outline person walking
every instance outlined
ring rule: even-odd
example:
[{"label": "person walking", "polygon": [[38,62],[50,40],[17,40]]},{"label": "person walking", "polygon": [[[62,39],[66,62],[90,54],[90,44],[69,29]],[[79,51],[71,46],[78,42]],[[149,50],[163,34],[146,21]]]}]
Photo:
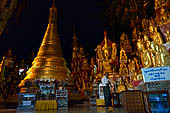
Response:
[{"label": "person walking", "polygon": [[111,96],[110,87],[109,87],[111,84],[110,80],[108,78],[108,72],[106,72],[104,76],[103,76],[101,80],[103,87],[104,94],[104,98],[105,102],[106,110],[110,111],[114,110],[112,108]]}]

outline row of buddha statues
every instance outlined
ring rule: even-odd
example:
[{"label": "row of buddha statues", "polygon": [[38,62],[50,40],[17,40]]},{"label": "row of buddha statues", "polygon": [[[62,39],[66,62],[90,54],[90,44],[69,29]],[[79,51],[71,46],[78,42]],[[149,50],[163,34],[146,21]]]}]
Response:
[{"label": "row of buddha statues", "polygon": [[[26,70],[31,63],[34,56],[30,56],[27,60],[27,62],[26,63],[24,59],[23,59],[19,62],[18,62],[13,54],[11,49],[9,49],[4,55],[2,60],[0,64],[0,103],[4,101],[3,100],[8,98],[8,97],[16,95],[16,94],[19,90],[18,85],[22,79],[26,76]],[[33,53],[32,55],[34,55]]]},{"label": "row of buddha statues", "polygon": [[71,69],[71,76],[75,85],[75,89],[81,93],[84,94],[85,91],[92,90],[93,82],[94,76],[95,78],[94,72],[95,74],[94,70],[95,66],[95,61],[93,57],[90,60],[90,65],[88,60],[89,59],[87,59],[82,45],[79,46],[76,35],[74,33],[73,40],[73,50],[72,54]]},{"label": "row of buddha statues", "polygon": [[[106,31],[104,34],[104,39],[102,43],[95,48],[96,54],[97,76],[102,77],[105,72],[109,72],[110,77],[116,77],[119,82],[118,81],[118,86],[117,88],[118,92],[129,89],[134,89],[134,83],[143,80],[143,77],[141,72],[141,68],[157,67],[164,66],[170,66],[170,55],[168,51],[166,46],[164,44],[165,42],[169,43],[170,37],[168,28],[166,34],[164,41],[163,38],[164,37],[161,33],[157,22],[155,22],[155,19],[151,18],[150,19],[144,18],[141,23],[140,28],[138,27],[134,27],[132,34],[132,46],[129,40],[127,35],[124,33],[120,36],[120,50],[119,63],[119,67],[116,63],[117,59],[118,59],[117,52],[117,45],[116,43],[112,43],[107,37]],[[114,67],[119,68],[116,73],[118,74],[114,76]],[[136,54],[127,54],[128,52],[132,52],[132,47],[133,45],[133,52]]]}]

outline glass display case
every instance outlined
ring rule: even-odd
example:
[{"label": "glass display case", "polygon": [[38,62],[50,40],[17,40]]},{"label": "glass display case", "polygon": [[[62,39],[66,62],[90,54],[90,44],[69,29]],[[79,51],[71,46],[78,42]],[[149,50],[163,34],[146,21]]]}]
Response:
[{"label": "glass display case", "polygon": [[170,108],[169,99],[168,92],[166,91],[148,91],[150,92],[145,92],[144,95],[144,99],[146,111],[149,113],[170,113]]},{"label": "glass display case", "polygon": [[56,90],[56,97],[58,108],[63,107],[67,107],[68,105],[68,90]]},{"label": "glass display case", "polygon": [[18,109],[34,109],[35,103],[35,94],[31,93],[19,93],[18,98]]}]

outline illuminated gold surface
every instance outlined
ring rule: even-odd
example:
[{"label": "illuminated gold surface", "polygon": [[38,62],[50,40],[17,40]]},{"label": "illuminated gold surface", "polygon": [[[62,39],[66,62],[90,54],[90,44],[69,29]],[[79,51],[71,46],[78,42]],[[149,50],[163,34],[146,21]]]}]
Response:
[{"label": "illuminated gold surface", "polygon": [[50,9],[49,23],[47,29],[40,47],[38,52],[37,56],[32,63],[32,67],[27,71],[27,75],[24,79],[24,80],[28,79],[32,79],[49,78],[53,78],[61,80],[63,80],[68,76],[69,72],[68,68],[66,67],[66,63],[64,57],[63,59],[62,51],[58,34],[57,29],[56,19],[57,15],[57,10],[54,4],[53,5]]}]

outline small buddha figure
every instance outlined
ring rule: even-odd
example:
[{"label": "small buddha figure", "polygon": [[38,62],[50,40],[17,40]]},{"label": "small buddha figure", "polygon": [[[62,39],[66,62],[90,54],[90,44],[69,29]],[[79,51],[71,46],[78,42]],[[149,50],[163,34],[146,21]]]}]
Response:
[{"label": "small buddha figure", "polygon": [[124,85],[122,81],[122,79],[120,79],[119,84],[117,89],[117,93],[121,93],[122,91],[126,91],[126,87]]},{"label": "small buddha figure", "polygon": [[153,66],[152,65],[151,59],[149,51],[145,50],[144,45],[141,39],[138,39],[137,46],[137,48],[140,54],[141,62],[143,67],[146,68]]},{"label": "small buddha figure", "polygon": [[155,59],[155,54],[152,48],[151,47],[149,39],[145,34],[144,36],[145,48],[146,48],[150,55],[152,61],[152,65],[154,68],[156,64]]},{"label": "small buddha figure", "polygon": [[120,62],[123,63],[127,63],[127,57],[125,52],[123,48],[122,48],[120,52]]},{"label": "small buddha figure", "polygon": [[103,72],[111,72],[112,70],[111,63],[110,65],[111,61],[111,59],[110,61],[107,55],[105,58],[105,61],[104,59],[102,64],[103,68]]},{"label": "small buddha figure", "polygon": [[140,67],[138,63],[137,58],[133,58],[133,60],[135,63],[136,71],[134,72],[138,72],[140,69]]},{"label": "small buddha figure", "polygon": [[95,64],[94,57],[91,57],[90,66],[90,72],[93,79],[94,77],[94,72]]},{"label": "small buddha figure", "polygon": [[151,38],[153,37],[154,33],[154,28],[153,24],[149,21],[149,34]]},{"label": "small buddha figure", "polygon": [[136,26],[133,30],[132,35],[132,41],[134,44],[137,40],[137,36],[138,38],[137,33]]},{"label": "small buddha figure", "polygon": [[164,62],[163,61],[163,66],[170,66],[170,55],[165,46],[163,44],[161,45],[160,46],[160,52],[162,53],[161,56]]},{"label": "small buddha figure", "polygon": [[89,68],[88,60],[85,58],[82,59],[82,65],[81,63],[82,66],[83,71],[84,70],[88,70]]},{"label": "small buddha figure", "polygon": [[126,66],[126,64],[122,63],[120,65],[119,74],[123,76],[127,76],[128,74],[128,70]]},{"label": "small buddha figure", "polygon": [[97,53],[98,60],[99,59],[103,59],[101,46],[99,44],[95,50]]},{"label": "small buddha figure", "polygon": [[112,43],[112,53],[111,58],[114,60],[116,60],[117,50],[116,44],[114,43]]},{"label": "small buddha figure", "polygon": [[168,29],[166,32],[166,42],[170,42],[170,33]]},{"label": "small buddha figure", "polygon": [[167,20],[167,15],[164,8],[161,8],[161,13],[160,11],[161,17],[161,24],[165,23]]},{"label": "small buddha figure", "polygon": [[135,61],[133,59],[132,62],[129,58],[128,71],[129,69],[129,75],[131,72],[131,74],[135,72],[136,68],[135,70]]},{"label": "small buddha figure", "polygon": [[163,44],[163,40],[161,34],[157,31],[157,27],[154,27],[155,33],[154,31],[155,34],[153,38],[153,42],[154,41],[160,45],[161,44]]},{"label": "small buddha figure", "polygon": [[156,10],[158,6],[159,7],[161,4],[160,0],[155,0],[155,8]]},{"label": "small buddha figure", "polygon": [[151,43],[151,47],[155,55],[155,66],[159,67],[160,66],[164,65],[164,61],[163,57],[162,56],[161,58],[162,54],[160,51],[159,45],[153,41]]},{"label": "small buddha figure", "polygon": [[102,49],[104,54],[104,58],[109,57],[109,50],[108,46],[107,42],[108,44],[107,39],[107,35],[105,33],[104,42],[105,42],[103,48]]},{"label": "small buddha figure", "polygon": [[133,85],[131,81],[130,81],[128,77],[125,79],[125,83],[128,90],[133,90]]},{"label": "small buddha figure", "polygon": [[120,48],[124,48],[125,42],[125,38],[126,40],[127,34],[126,36],[124,32],[123,32],[120,38]]},{"label": "small buddha figure", "polygon": [[138,73],[140,74],[137,74],[137,79],[138,81],[142,81],[143,80],[143,76],[142,73]]}]

